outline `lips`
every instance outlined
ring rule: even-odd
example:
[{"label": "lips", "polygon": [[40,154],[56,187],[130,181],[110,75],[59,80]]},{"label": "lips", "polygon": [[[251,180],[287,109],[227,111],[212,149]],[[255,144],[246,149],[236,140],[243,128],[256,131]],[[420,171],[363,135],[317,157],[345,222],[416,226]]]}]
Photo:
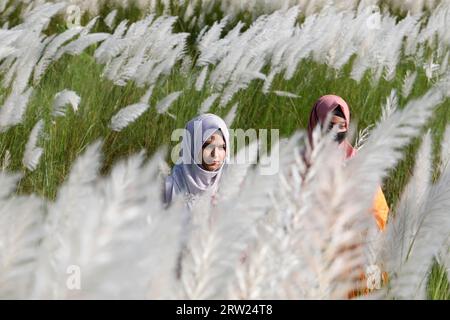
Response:
[{"label": "lips", "polygon": [[220,162],[213,162],[209,164],[208,163],[208,167],[213,168],[215,168],[219,166],[220,164]]}]

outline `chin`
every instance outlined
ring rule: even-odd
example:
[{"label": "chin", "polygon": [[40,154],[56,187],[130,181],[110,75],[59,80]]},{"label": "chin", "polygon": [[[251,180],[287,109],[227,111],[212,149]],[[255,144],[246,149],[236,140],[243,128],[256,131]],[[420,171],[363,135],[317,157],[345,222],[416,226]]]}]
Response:
[{"label": "chin", "polygon": [[206,169],[209,171],[215,171],[219,169],[220,167],[220,165],[213,165],[209,166],[206,166]]}]

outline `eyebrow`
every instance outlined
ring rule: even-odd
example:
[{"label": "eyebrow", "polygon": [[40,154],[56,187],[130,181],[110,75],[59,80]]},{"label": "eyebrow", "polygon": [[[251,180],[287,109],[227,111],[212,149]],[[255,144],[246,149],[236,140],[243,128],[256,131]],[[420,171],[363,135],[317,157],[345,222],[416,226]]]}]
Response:
[{"label": "eyebrow", "polygon": [[[213,143],[211,140],[209,143],[207,139],[203,145],[203,147],[205,147],[213,144]],[[215,144],[218,146],[222,146],[226,147],[226,143],[221,143],[223,144]]]}]

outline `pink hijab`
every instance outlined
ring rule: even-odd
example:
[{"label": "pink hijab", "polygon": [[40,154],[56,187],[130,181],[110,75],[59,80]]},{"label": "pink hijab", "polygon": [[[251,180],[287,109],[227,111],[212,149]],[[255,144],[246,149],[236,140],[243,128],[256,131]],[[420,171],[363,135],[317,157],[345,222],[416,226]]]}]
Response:
[{"label": "pink hijab", "polygon": [[[307,129],[308,133],[308,138],[311,145],[313,148],[312,141],[312,134],[313,130],[318,123],[323,124],[326,118],[328,113],[331,112],[339,106],[344,114],[347,126],[347,130],[349,129],[350,119],[350,110],[348,105],[341,97],[334,95],[326,95],[319,98],[314,105],[310,115],[308,127]],[[346,139],[340,143],[339,147],[345,149],[346,160],[352,157],[356,154],[356,150]]]}]

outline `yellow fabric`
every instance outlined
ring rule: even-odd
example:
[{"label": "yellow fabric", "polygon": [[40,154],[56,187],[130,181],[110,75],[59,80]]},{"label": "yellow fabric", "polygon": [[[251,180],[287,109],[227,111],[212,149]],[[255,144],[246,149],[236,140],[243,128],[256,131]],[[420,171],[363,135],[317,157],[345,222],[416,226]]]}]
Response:
[{"label": "yellow fabric", "polygon": [[[388,217],[389,209],[388,205],[381,187],[378,187],[375,195],[372,208],[372,212],[376,220],[377,225],[380,231],[384,231],[387,221]],[[355,289],[348,293],[348,298],[351,299],[356,297],[360,295],[367,295],[370,291],[365,284],[366,280],[366,276],[364,272],[361,272],[360,279],[361,289]],[[382,274],[382,285],[385,285],[388,281],[388,274],[383,271]]]},{"label": "yellow fabric", "polygon": [[376,220],[378,227],[380,230],[384,230],[387,221],[389,210],[389,208],[382,190],[381,187],[378,187],[374,200],[373,205],[372,212]]}]

